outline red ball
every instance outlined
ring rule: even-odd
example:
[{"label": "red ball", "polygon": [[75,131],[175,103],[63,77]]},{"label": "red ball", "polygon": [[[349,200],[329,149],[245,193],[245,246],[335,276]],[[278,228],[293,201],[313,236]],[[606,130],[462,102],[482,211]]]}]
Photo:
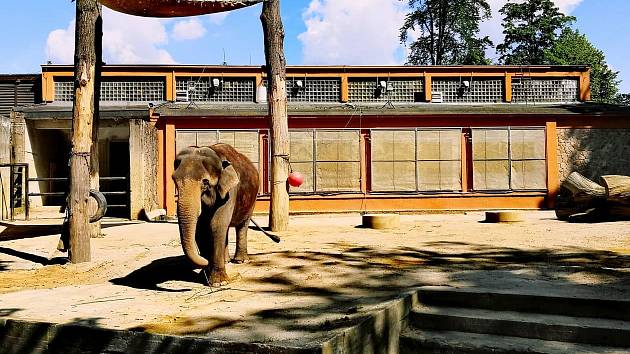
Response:
[{"label": "red ball", "polygon": [[301,173],[297,172],[291,172],[288,177],[288,182],[290,186],[295,187],[300,187],[304,182],[304,177]]}]

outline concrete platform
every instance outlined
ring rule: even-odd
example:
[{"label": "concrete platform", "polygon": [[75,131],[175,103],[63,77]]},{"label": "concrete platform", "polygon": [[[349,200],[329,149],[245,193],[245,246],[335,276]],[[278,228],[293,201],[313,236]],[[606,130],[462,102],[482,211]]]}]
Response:
[{"label": "concrete platform", "polygon": [[275,245],[259,232],[250,229],[250,264],[228,266],[229,273],[240,273],[240,280],[219,289],[202,285],[201,277],[183,258],[176,224],[133,224],[103,228],[104,237],[92,240],[92,262],[78,265],[64,264],[62,255],[54,252],[58,235],[0,241],[0,319],[5,320],[0,340],[14,340],[15,327],[28,330],[37,344],[51,349],[90,328],[89,337],[102,349],[147,342],[148,348],[169,348],[176,352],[181,344],[200,348],[198,352],[256,352],[395,352],[402,319],[411,308],[414,287],[431,285],[465,289],[482,288],[497,291],[565,295],[607,299],[628,299],[630,293],[629,222],[577,226],[554,220],[551,212],[526,213],[525,221],[518,224],[485,224],[483,213],[401,216],[401,227],[393,231],[357,228],[360,218],[357,214],[292,217],[290,231],[282,234],[282,244]]}]

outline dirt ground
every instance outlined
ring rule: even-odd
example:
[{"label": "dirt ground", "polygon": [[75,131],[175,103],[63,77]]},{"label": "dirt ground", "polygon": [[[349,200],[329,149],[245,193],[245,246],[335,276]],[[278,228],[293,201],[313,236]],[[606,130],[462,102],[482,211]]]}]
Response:
[{"label": "dirt ground", "polygon": [[[290,231],[280,234],[282,242],[276,245],[258,231],[250,230],[249,247],[252,262],[242,265],[228,265],[228,272],[238,279],[222,289],[206,287],[198,271],[193,271],[183,257],[176,223],[105,223],[102,238],[92,239],[92,262],[78,265],[64,264],[64,255],[54,251],[59,235],[45,222],[26,227],[0,226],[0,318],[4,317],[61,323],[85,323],[109,328],[143,330],[158,333],[211,336],[218,339],[299,344],[320,340],[331,330],[342,327],[407,289],[425,285],[490,288],[528,293],[550,293],[589,297],[628,298],[630,294],[630,222],[573,224],[557,221],[553,212],[527,212],[525,222],[510,224],[482,223],[483,213],[473,213],[402,215],[400,229],[381,231],[359,228],[361,219],[359,214],[303,216],[292,217]],[[261,224],[266,224],[265,216],[255,218]]]}]

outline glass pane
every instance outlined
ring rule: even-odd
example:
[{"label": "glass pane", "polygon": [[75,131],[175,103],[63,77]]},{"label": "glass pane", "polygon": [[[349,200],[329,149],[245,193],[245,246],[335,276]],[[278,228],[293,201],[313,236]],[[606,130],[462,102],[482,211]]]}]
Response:
[{"label": "glass pane", "polygon": [[371,189],[374,191],[395,191],[394,182],[394,162],[372,162],[372,170]]},{"label": "glass pane", "polygon": [[[210,146],[215,144],[218,143],[217,135],[218,131],[201,131],[197,132],[197,137],[198,145],[201,146]],[[227,143],[230,144],[232,143]]]},{"label": "glass pane", "polygon": [[393,186],[395,191],[416,191],[416,174],[415,170],[416,166],[415,162],[404,162],[394,162],[394,177]]},{"label": "glass pane", "polygon": [[421,191],[435,191],[440,190],[440,161],[418,161],[418,189]]},{"label": "glass pane", "polygon": [[508,160],[503,161],[474,161],[473,166],[473,185],[475,190],[509,190],[509,181]]},{"label": "glass pane", "polygon": [[233,147],[238,151],[246,156],[253,162],[258,162],[259,158],[259,135],[257,131],[238,131],[234,133],[234,140]]},{"label": "glass pane", "polygon": [[313,161],[313,131],[290,131],[290,137],[291,141],[290,146],[291,161],[302,162]]},{"label": "glass pane", "polygon": [[[396,161],[414,161],[415,151],[416,150],[415,143],[415,131],[411,130],[401,130],[397,131],[393,131],[393,136],[394,148],[393,159]],[[415,177],[414,179],[414,186],[415,184]]]},{"label": "glass pane", "polygon": [[429,131],[418,131],[418,149],[417,156],[419,160],[440,160],[440,135],[439,131],[427,130]]},{"label": "glass pane", "polygon": [[304,177],[304,181],[303,185],[298,188],[290,187],[290,193],[306,193],[314,191],[314,187],[313,183],[314,179],[313,170],[313,164],[309,162],[300,162],[298,163],[291,163],[292,169],[296,172],[300,172]]},{"label": "glass pane", "polygon": [[316,166],[317,190],[322,192],[331,191],[360,191],[360,164],[355,162],[318,162]]},{"label": "glass pane", "polygon": [[371,132],[371,141],[372,161],[393,161],[394,157],[394,131],[384,131],[376,130]]},{"label": "glass pane", "polygon": [[194,132],[176,132],[176,153],[180,152],[184,149],[190,146],[197,146],[196,137],[196,133]]},{"label": "glass pane", "polygon": [[461,143],[462,139],[460,130],[441,130],[440,133],[440,160],[461,160]]},{"label": "glass pane", "polygon": [[339,161],[339,136],[338,132],[334,131],[317,131],[316,139],[317,161]]},{"label": "glass pane", "polygon": [[529,160],[525,161],[512,161],[512,189],[525,190],[544,190],[547,188],[546,183],[546,160]]},{"label": "glass pane", "polygon": [[482,129],[473,129],[473,160],[498,159],[508,159],[508,129],[502,129],[490,130]]},{"label": "glass pane", "polygon": [[360,150],[359,143],[359,131],[318,131],[316,135],[317,161],[359,161]]},{"label": "glass pane", "polygon": [[462,189],[461,184],[461,161],[440,161],[440,190],[447,191],[459,191]]},{"label": "glass pane", "polygon": [[339,161],[360,161],[360,138],[359,131],[349,130],[344,131],[338,131],[339,151]]},{"label": "glass pane", "polygon": [[545,159],[545,131],[542,129],[514,129],[510,131],[511,136],[510,138],[512,159],[518,160],[525,159]]}]

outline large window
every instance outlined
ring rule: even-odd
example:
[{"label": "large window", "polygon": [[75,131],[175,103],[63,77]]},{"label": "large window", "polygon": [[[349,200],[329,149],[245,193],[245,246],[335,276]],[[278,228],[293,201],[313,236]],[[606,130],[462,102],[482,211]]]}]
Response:
[{"label": "large window", "polygon": [[238,151],[248,157],[258,169],[259,159],[259,134],[257,130],[176,130],[176,149],[177,153],[189,146],[209,146],[218,143],[225,143],[231,145]]},{"label": "large window", "polygon": [[473,129],[473,185],[475,190],[546,190],[546,167],[545,132],[543,128],[494,128],[492,129]]},{"label": "large window", "polygon": [[305,182],[300,188],[291,188],[291,192],[298,193],[356,192],[360,191],[360,135],[359,130],[297,130],[290,132],[291,144],[291,166],[293,170],[301,172],[305,177]]},{"label": "large window", "polygon": [[461,191],[461,129],[401,129],[399,130],[372,130],[371,135],[372,169],[371,190],[377,192]]}]

